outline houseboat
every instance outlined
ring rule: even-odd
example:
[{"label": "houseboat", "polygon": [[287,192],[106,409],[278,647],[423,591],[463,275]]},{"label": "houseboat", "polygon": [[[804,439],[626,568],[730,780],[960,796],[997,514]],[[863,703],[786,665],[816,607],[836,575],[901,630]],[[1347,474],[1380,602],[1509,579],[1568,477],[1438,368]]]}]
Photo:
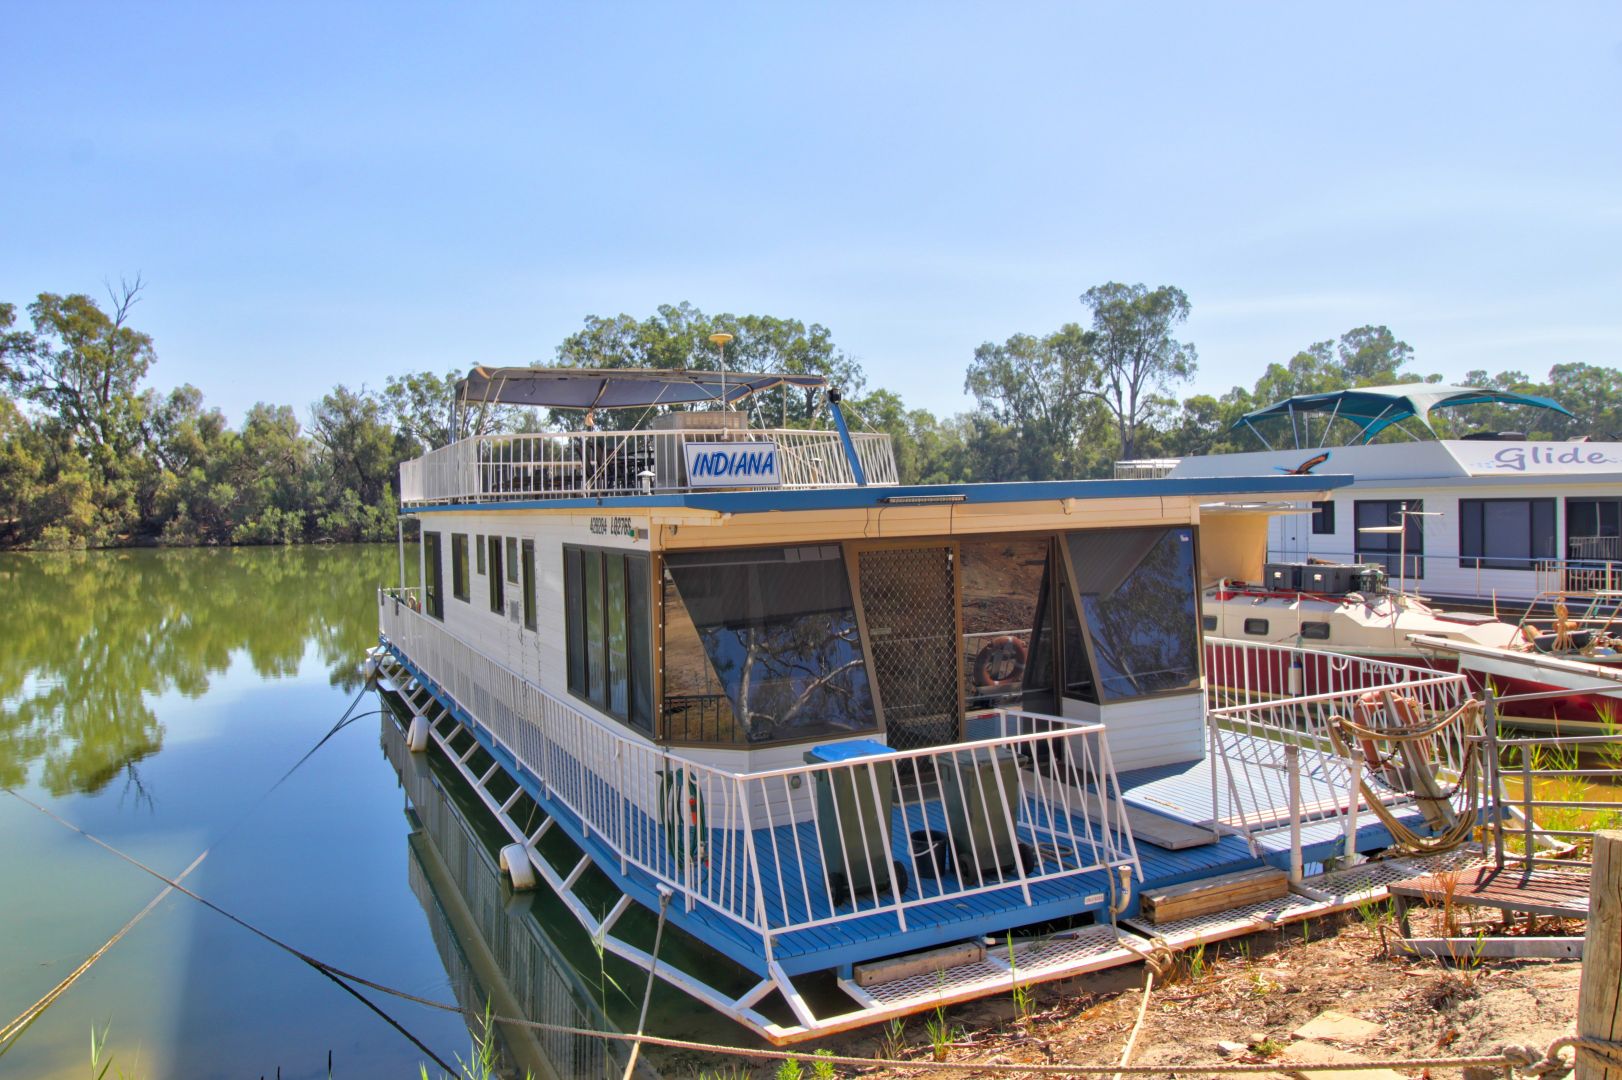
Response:
[{"label": "houseboat", "polygon": [[1235,424],[1251,433],[1264,448],[1253,452],[1117,463],[1117,477],[1162,476],[1187,479],[1237,475],[1350,474],[1354,482],[1305,505],[1312,513],[1275,518],[1268,539],[1269,558],[1284,562],[1315,559],[1380,566],[1401,593],[1422,593],[1445,605],[1490,609],[1496,600],[1513,611],[1541,593],[1596,588],[1622,589],[1622,443],[1577,439],[1561,442],[1531,440],[1516,431],[1475,432],[1463,438],[1439,438],[1431,416],[1449,409],[1488,404],[1567,413],[1556,401],[1532,395],[1438,384],[1408,384],[1295,396],[1248,414]]},{"label": "houseboat", "polygon": [[[459,418],[492,406],[532,406],[552,428],[527,434],[466,435],[401,467],[401,514],[420,529],[416,576],[380,593],[380,646],[367,663],[406,722],[405,744],[444,757],[511,840],[499,860],[515,889],[544,882],[599,944],[774,1042],[791,1042],[1025,984],[1140,960],[1155,937],[1201,941],[1356,903],[1381,871],[1315,869],[1392,848],[1394,835],[1476,809],[1396,788],[1335,747],[1335,718],[1404,707],[1439,719],[1425,767],[1462,770],[1471,731],[1465,681],[1455,674],[1204,636],[1199,615],[1202,522],[1255,503],[1322,499],[1351,481],[1329,473],[918,486],[900,484],[888,436],[848,430],[836,391],[814,375],[477,367],[457,386]],[[1272,866],[1286,871],[1293,889],[1226,920],[1145,925],[1144,895]],[[775,393],[817,395],[821,428],[764,427]],[[673,935],[703,963],[679,963],[658,948]],[[632,918],[656,918],[666,937],[626,933]]]}]

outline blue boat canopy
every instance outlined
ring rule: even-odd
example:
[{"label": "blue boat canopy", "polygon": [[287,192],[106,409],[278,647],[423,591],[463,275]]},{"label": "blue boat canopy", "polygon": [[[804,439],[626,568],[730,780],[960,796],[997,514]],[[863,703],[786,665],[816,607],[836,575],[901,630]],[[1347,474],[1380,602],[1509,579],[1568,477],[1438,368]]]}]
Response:
[{"label": "blue boat canopy", "polygon": [[1388,426],[1414,417],[1430,429],[1429,415],[1433,409],[1493,403],[1526,405],[1553,410],[1569,416],[1571,412],[1550,398],[1514,392],[1426,383],[1410,383],[1397,385],[1364,387],[1319,394],[1297,395],[1244,415],[1232,427],[1250,426],[1254,432],[1255,421],[1272,417],[1314,413],[1329,414],[1331,422],[1336,418],[1348,420],[1361,426],[1356,442],[1367,443]]},{"label": "blue boat canopy", "polygon": [[456,385],[456,399],[464,405],[493,404],[584,410],[598,410],[705,403],[732,404],[754,394],[786,385],[812,389],[827,385],[825,376],[814,374],[764,374],[760,373],[628,368],[596,369],[561,367],[478,367]]}]

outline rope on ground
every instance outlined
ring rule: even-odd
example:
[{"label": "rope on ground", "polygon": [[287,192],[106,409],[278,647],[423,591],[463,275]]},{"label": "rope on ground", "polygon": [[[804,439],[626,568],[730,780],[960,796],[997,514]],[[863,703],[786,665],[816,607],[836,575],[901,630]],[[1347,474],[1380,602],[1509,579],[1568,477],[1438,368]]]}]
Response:
[{"label": "rope on ground", "polygon": [[[783,1049],[741,1047],[649,1035],[582,1028],[515,1017],[491,1016],[491,1022],[543,1032],[736,1057],[807,1062],[839,1066],[892,1068],[902,1063],[907,1069],[934,1072],[975,1071],[992,1074],[1013,1073],[1048,1075],[1156,1075],[1178,1073],[1239,1074],[1310,1070],[1314,1072],[1355,1071],[1376,1068],[1413,1069],[1476,1066],[1514,1066],[1535,1075],[1557,1075],[1572,1067],[1558,1056],[1567,1047],[1607,1054],[1622,1052],[1622,1044],[1573,1036],[1556,1039],[1544,1053],[1534,1047],[1506,1046],[1493,1055],[1462,1056],[1323,1063],[1268,1062],[1147,1065],[1092,1065],[1077,1063],[1034,1063],[906,1061],[820,1054]],[[383,1011],[348,984],[354,984],[431,1009],[465,1015],[467,1010],[453,1002],[442,1002],[383,984],[321,961],[180,884],[19,793],[7,789],[7,793],[116,856],[321,972],[378,1013],[450,1074],[455,1072]]]},{"label": "rope on ground", "polygon": [[335,734],[349,723],[366,715],[351,717],[354,709],[363,698],[368,687],[364,685],[331,729],[228,827],[209,847],[205,849],[175,878],[173,883],[168,884],[105,942],[54,986],[0,1030],[0,1058],[9,1051],[21,1035],[104,955],[171,894],[175,891],[178,883],[183,881],[285,781]]}]

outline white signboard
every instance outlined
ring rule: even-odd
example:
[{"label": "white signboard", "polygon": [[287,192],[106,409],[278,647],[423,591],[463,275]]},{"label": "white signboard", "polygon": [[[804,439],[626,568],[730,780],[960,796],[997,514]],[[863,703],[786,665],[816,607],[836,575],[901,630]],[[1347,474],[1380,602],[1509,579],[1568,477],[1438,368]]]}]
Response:
[{"label": "white signboard", "polygon": [[774,442],[706,443],[688,442],[684,444],[688,487],[696,488],[715,487],[780,487],[782,482],[779,467],[779,446]]},{"label": "white signboard", "polygon": [[1527,475],[1605,473],[1622,471],[1622,447],[1614,443],[1544,442],[1535,441],[1502,443],[1464,442],[1456,441],[1449,444],[1460,461],[1472,475]]}]

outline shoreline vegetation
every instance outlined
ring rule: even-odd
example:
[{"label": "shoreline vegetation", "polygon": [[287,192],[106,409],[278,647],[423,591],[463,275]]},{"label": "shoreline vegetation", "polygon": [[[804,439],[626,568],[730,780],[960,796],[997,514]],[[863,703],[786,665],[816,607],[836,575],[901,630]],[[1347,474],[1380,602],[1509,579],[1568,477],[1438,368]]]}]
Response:
[{"label": "shoreline vegetation", "polygon": [[[449,406],[460,371],[390,376],[381,391],[337,385],[313,404],[302,422],[292,405],[256,403],[235,427],[190,384],[162,392],[147,383],[158,356],[153,338],[134,326],[145,284],[139,276],[108,287],[105,302],[84,294],[40,293],[25,309],[0,301],[0,550],[382,542],[395,539],[398,465],[449,441]],[[1244,413],[1287,396],[1360,386],[1443,380],[1414,368],[1414,350],[1384,326],[1364,325],[1268,366],[1252,388],[1178,397],[1197,372],[1197,349],[1175,337],[1193,309],[1181,289],[1110,282],[1080,294],[1085,319],[1044,334],[1021,333],[976,348],[963,373],[974,408],[942,419],[869,382],[862,365],[820,324],[763,315],[708,315],[689,304],[665,305],[646,318],[589,316],[540,366],[714,368],[713,332],[733,334],[728,359],[734,369],[821,374],[845,392],[845,410],[857,427],[892,435],[902,483],[992,482],[1109,476],[1116,459],[1209,454],[1256,448],[1232,424]],[[1541,383],[1520,372],[1466,371],[1462,383],[1552,396],[1576,415],[1539,414],[1530,438],[1613,437],[1622,430],[1622,373],[1606,365],[1556,363]],[[1500,405],[1463,408],[1435,421],[1440,434],[1524,428],[1527,419]],[[491,409],[478,418],[483,433],[563,430],[567,418],[525,410]],[[761,403],[763,418],[792,428],[821,421],[816,393],[783,393]],[[640,417],[606,415],[604,427],[628,426]]]}]

